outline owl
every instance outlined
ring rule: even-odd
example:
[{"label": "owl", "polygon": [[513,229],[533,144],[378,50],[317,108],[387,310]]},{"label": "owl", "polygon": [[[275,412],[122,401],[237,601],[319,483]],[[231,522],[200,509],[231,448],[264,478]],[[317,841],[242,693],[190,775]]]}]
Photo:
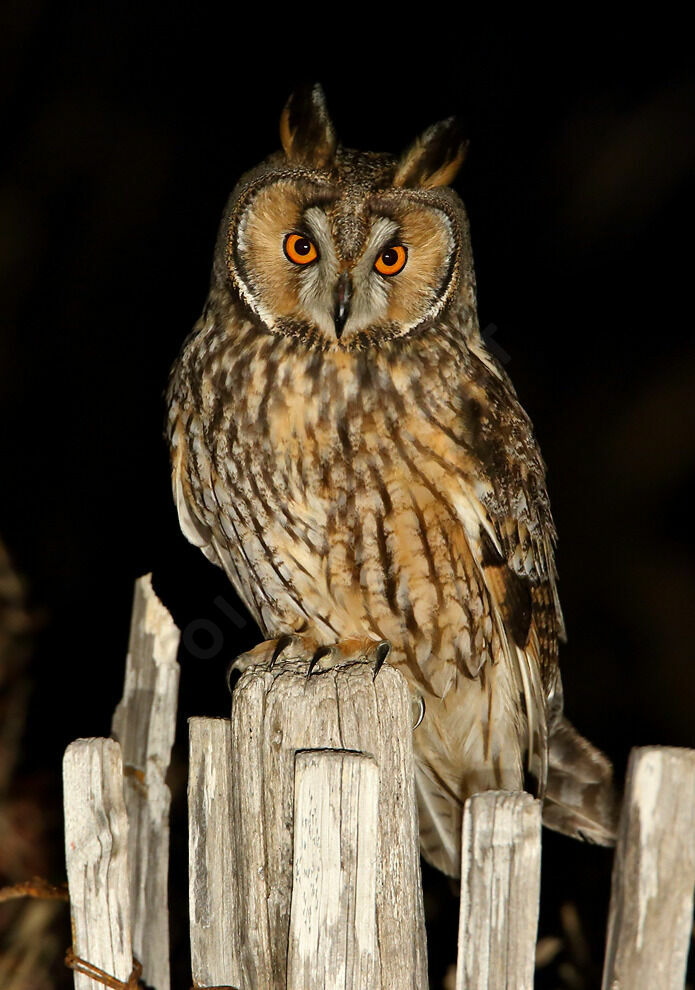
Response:
[{"label": "owl", "polygon": [[463,161],[466,147],[453,118],[430,127],[400,156],[347,149],[338,143],[320,86],[302,88],[289,99],[280,120],[281,149],[241,178],[228,201],[217,240],[208,300],[170,375],[168,428],[174,495],[183,534],[226,573],[266,638],[238,664],[271,663],[281,654],[312,657],[310,668],[365,659],[378,666],[387,657],[405,675],[421,715],[413,734],[422,855],[452,877],[459,873],[462,802],[482,789],[528,789],[544,801],[544,822],[552,828],[605,845],[614,840],[615,812],[610,763],[564,719],[557,646],[564,634],[553,559],[556,537],[546,489],[545,468],[529,421],[506,374],[484,345],[477,319],[473,263],[465,208],[450,185]]}]

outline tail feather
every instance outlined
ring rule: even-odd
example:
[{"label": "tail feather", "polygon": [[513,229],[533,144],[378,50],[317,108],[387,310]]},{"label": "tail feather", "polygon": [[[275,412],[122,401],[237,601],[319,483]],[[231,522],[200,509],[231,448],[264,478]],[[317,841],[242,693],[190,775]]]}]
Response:
[{"label": "tail feather", "polygon": [[543,810],[543,824],[552,829],[576,838],[606,846],[614,846],[619,812],[619,800],[614,787],[612,765],[604,755],[576,731],[564,716],[559,716],[552,726],[549,741],[549,768]]}]

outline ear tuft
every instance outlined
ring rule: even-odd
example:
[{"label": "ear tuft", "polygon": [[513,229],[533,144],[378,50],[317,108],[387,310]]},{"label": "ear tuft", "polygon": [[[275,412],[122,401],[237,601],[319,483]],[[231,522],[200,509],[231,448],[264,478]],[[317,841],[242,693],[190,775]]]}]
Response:
[{"label": "ear tuft", "polygon": [[327,110],[323,88],[317,83],[298,88],[290,97],[283,111],[280,121],[280,135],[283,148],[289,161],[315,168],[326,167],[333,159],[337,144],[335,132]]},{"label": "ear tuft", "polygon": [[463,139],[460,124],[456,118],[451,117],[428,128],[410,147],[401,158],[393,182],[397,187],[416,187],[433,188],[450,184],[453,180],[464,161],[469,143]]}]

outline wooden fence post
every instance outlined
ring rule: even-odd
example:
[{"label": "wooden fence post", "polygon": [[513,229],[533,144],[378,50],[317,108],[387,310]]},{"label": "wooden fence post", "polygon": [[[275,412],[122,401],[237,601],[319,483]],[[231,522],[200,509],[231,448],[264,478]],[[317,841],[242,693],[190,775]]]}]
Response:
[{"label": "wooden fence post", "polygon": [[132,919],[133,951],[143,967],[143,977],[148,986],[161,990],[170,990],[168,890],[170,792],[165,782],[175,731],[179,668],[176,658],[180,632],[152,589],[150,574],[136,581],[123,698],[116,708],[112,723],[112,734],[121,744],[125,778],[125,798],[128,817],[128,854]]},{"label": "wooden fence post", "polygon": [[[122,981],[127,981],[133,968],[128,870],[127,818],[123,792],[123,776],[120,746],[111,739],[80,739],[70,744],[65,753],[63,765],[66,857],[74,951],[77,956]],[[103,990],[103,984],[75,971],[75,990]]]},{"label": "wooden fence post", "polygon": [[[322,987],[326,990],[426,990],[426,955],[412,756],[412,709],[406,681],[395,669],[385,666],[374,681],[372,667],[362,664],[306,675],[307,662],[285,661],[271,671],[252,667],[240,680],[234,692],[231,724],[233,769],[231,783],[236,954],[240,964],[242,990]],[[307,945],[307,934],[328,936],[340,918],[344,946]],[[319,968],[313,982],[287,983],[308,978],[310,958]],[[325,831],[341,810],[345,814],[335,835]],[[348,879],[358,881],[357,890],[333,889]],[[337,964],[334,972],[326,968],[326,960],[332,951]],[[373,865],[359,862],[359,856],[374,854]]]},{"label": "wooden fence post", "polygon": [[625,796],[614,863],[607,943],[602,990],[683,990],[687,958],[693,919],[693,892],[695,885],[695,750],[646,746],[632,751],[628,768]]},{"label": "wooden fence post", "polygon": [[[148,575],[136,581],[124,694],[115,712],[112,727],[116,739],[77,740],[67,748],[64,759],[64,800],[66,855],[72,918],[74,952],[85,962],[124,982],[131,975],[134,954],[143,966],[143,980],[155,990],[170,990],[167,882],[169,854],[169,791],[165,781],[174,736],[179,668],[176,661],[179,633],[167,611],[156,597]],[[94,990],[103,985],[76,970],[75,990]]]},{"label": "wooden fence post", "polygon": [[460,916],[456,990],[533,990],[535,951],[540,891],[541,803],[525,792],[484,792],[471,797],[465,802],[462,829],[462,862]]},{"label": "wooden fence post", "polygon": [[293,884],[290,917],[287,990],[322,990],[326,987],[372,988],[380,985],[376,922],[376,878],[379,778],[379,769],[373,757],[362,753],[334,750],[310,750],[297,753],[295,767]]},{"label": "wooden fence post", "polygon": [[236,879],[234,872],[232,848],[231,779],[235,772],[231,751],[231,725],[228,719],[195,717],[189,720],[189,772],[188,795],[189,839],[189,907],[192,975],[195,987],[240,986],[240,972],[235,950],[237,946],[232,934],[236,931],[234,886]]}]

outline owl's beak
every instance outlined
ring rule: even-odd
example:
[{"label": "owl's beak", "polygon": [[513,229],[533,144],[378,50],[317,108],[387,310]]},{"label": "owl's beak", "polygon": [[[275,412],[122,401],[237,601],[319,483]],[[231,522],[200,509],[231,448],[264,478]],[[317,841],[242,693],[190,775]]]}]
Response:
[{"label": "owl's beak", "polygon": [[334,291],[334,321],[336,337],[340,340],[349,314],[349,310],[352,291],[352,287],[349,272],[343,271],[339,278]]}]

